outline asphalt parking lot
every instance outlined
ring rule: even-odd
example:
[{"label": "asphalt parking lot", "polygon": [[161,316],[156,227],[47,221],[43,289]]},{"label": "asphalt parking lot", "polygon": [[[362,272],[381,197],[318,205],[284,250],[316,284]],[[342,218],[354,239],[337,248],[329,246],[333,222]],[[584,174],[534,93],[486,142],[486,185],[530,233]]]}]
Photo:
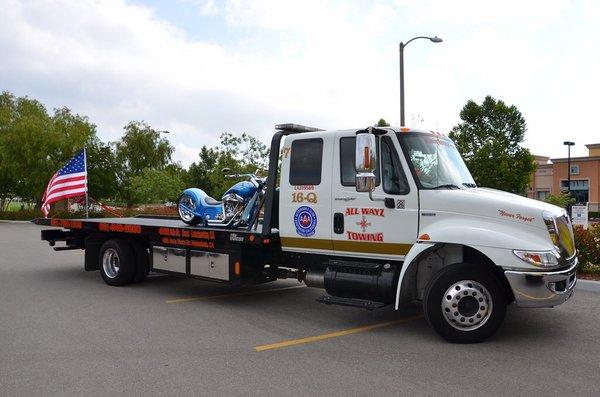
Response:
[{"label": "asphalt parking lot", "polygon": [[473,345],[452,345],[439,338],[428,326],[417,305],[399,313],[386,309],[370,312],[358,309],[323,305],[314,301],[323,292],[300,286],[296,281],[284,281],[242,290],[194,280],[186,280],[155,274],[141,284],[122,288],[106,286],[97,272],[83,272],[83,251],[55,252],[39,239],[39,227],[28,224],[0,223],[0,395],[192,395],[412,395],[502,395],[551,394],[598,395],[600,391],[600,294],[578,291],[570,302],[555,309],[522,309],[510,307],[503,327],[489,342]]}]

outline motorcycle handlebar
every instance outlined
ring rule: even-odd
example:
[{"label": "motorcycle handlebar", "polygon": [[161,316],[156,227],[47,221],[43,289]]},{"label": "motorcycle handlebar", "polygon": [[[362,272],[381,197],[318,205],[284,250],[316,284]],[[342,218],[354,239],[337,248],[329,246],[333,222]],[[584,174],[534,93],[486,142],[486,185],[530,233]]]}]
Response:
[{"label": "motorcycle handlebar", "polygon": [[257,178],[256,175],[252,174],[228,174],[230,175],[225,175],[226,178],[238,178],[242,177]]},{"label": "motorcycle handlebar", "polygon": [[225,178],[230,178],[234,179],[243,177],[247,177],[253,180],[260,182],[264,182],[264,179],[266,178],[260,177],[259,177],[255,174],[247,173],[249,174],[233,174],[225,175]]}]

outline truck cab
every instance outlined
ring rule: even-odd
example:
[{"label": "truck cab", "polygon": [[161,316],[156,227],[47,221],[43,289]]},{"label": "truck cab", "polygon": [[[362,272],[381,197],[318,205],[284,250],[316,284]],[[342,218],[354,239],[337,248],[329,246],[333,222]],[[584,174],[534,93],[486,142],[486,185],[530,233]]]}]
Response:
[{"label": "truck cab", "polygon": [[522,307],[553,307],[571,298],[575,286],[577,259],[570,219],[563,209],[513,194],[477,186],[452,141],[442,134],[415,129],[371,127],[363,130],[317,131],[286,135],[282,145],[279,205],[279,234],[285,259],[306,270],[306,285],[325,288],[330,295],[329,303],[358,305],[363,301],[399,306],[413,300],[422,301],[428,322],[446,339],[456,342],[472,342],[488,338],[501,324],[508,304],[513,302]]}]

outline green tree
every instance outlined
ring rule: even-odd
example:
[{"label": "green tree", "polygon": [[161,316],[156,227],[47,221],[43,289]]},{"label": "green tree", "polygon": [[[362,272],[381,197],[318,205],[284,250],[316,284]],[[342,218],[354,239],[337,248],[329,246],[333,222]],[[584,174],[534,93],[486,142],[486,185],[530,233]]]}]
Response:
[{"label": "green tree", "polygon": [[117,176],[118,166],[115,154],[110,146],[97,138],[93,138],[88,144],[87,149],[88,183],[88,194],[95,199],[101,200],[106,199],[114,199],[118,193],[117,184]]},{"label": "green tree", "polygon": [[258,139],[250,135],[243,133],[241,136],[241,152],[242,166],[253,172],[257,169],[262,170],[268,168],[269,150],[265,144]]},{"label": "green tree", "polygon": [[546,197],[544,201],[551,204],[558,206],[562,208],[567,208],[568,205],[576,203],[575,202],[575,198],[574,198],[568,193],[560,193],[556,195],[550,194]]},{"label": "green tree", "polygon": [[525,194],[531,175],[535,170],[535,165],[532,154],[519,144],[523,142],[526,129],[526,123],[520,111],[513,105],[509,106],[500,100],[496,100],[490,96],[486,96],[481,106],[470,99],[460,112],[461,123],[453,128],[449,135],[456,145],[478,185],[495,188],[520,194]]},{"label": "green tree", "polygon": [[[189,168],[187,174],[187,184],[202,189],[212,196],[218,198],[236,181],[225,177],[225,174],[248,173],[253,173],[267,168],[269,151],[266,145],[256,138],[245,133],[240,136],[236,136],[230,133],[223,133],[220,137],[220,145],[216,148],[209,148],[204,145],[199,153],[199,161],[192,164]],[[228,172],[223,172],[223,168],[229,168]]]},{"label": "green tree", "polygon": [[8,142],[12,121],[14,117],[14,97],[7,92],[3,92],[0,96],[0,211],[4,211],[16,195],[15,189],[17,181],[14,174],[9,166],[9,149]]},{"label": "green tree", "polygon": [[389,127],[390,125],[385,119],[381,118],[380,118],[376,125],[378,127]]},{"label": "green tree", "polygon": [[116,160],[118,167],[116,171],[117,181],[117,187],[120,197],[129,207],[136,203],[136,199],[132,189],[132,178],[142,175],[142,172],[147,169],[162,170],[171,162],[171,157],[174,150],[168,140],[160,137],[160,132],[153,129],[148,123],[133,121],[125,126],[125,135],[118,141],[113,143]]},{"label": "green tree", "polygon": [[180,175],[172,169],[156,169],[146,168],[138,175],[131,177],[131,193],[135,202],[140,203],[163,203],[168,201],[175,202],[182,191],[185,185]]},{"label": "green tree", "polygon": [[219,161],[220,153],[217,149],[210,148],[203,146],[199,153],[199,161],[192,163],[188,169],[187,174],[186,183],[190,186],[200,188],[210,195],[214,195],[217,189],[212,190],[214,186],[211,176],[216,169],[217,162]]},{"label": "green tree", "polygon": [[0,97],[0,164],[2,191],[0,201],[5,203],[16,195],[26,201],[34,202],[38,206],[49,179],[61,167],[78,151],[95,138],[96,128],[86,117],[74,114],[67,108],[54,109],[53,115],[49,115],[44,106],[38,101],[24,97],[17,97],[5,91]]}]

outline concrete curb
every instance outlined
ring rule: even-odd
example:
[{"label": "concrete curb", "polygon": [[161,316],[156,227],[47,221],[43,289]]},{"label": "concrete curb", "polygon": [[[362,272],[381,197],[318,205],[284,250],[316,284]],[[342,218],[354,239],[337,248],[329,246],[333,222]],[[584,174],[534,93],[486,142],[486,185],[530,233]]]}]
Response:
[{"label": "concrete curb", "polygon": [[587,280],[583,279],[578,279],[577,282],[576,289],[579,290],[589,292],[593,292],[600,293],[600,281]]},{"label": "concrete curb", "polygon": [[31,221],[21,220],[4,220],[0,219],[0,223],[4,223],[19,224],[31,224]]}]

